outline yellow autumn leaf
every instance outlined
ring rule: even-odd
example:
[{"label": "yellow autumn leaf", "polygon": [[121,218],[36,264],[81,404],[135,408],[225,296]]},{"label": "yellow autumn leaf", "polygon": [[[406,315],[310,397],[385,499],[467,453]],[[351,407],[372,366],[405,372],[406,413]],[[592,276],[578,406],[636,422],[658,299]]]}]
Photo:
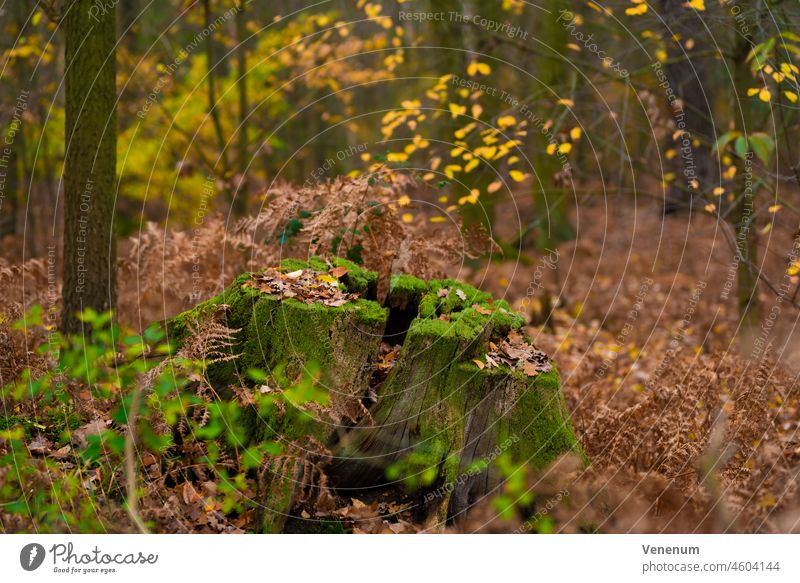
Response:
[{"label": "yellow autumn leaf", "polygon": [[772,205],[768,208],[768,212],[773,214],[778,212],[782,207],[782,205],[778,204],[774,204],[776,205]]},{"label": "yellow autumn leaf", "polygon": [[769,102],[771,99],[771,94],[769,90],[765,88],[761,89],[758,95],[759,99],[763,102]]},{"label": "yellow autumn leaf", "polygon": [[430,144],[430,142],[426,139],[425,139],[418,135],[415,135],[412,141],[414,145],[421,149],[427,148]]},{"label": "yellow autumn leaf", "polygon": [[546,148],[546,152],[548,155],[552,155],[556,152],[557,145],[553,143],[550,143]]},{"label": "yellow autumn leaf", "polygon": [[451,113],[453,120],[459,116],[465,114],[467,109],[466,106],[461,105],[454,103],[449,103],[448,106]]},{"label": "yellow autumn leaf", "polygon": [[472,189],[468,196],[460,197],[458,203],[459,205],[463,205],[468,203],[471,204],[475,204],[477,203],[480,192],[478,189]]},{"label": "yellow autumn leaf", "polygon": [[509,115],[500,117],[497,121],[498,126],[502,129],[504,129],[515,124],[517,120],[513,116]]},{"label": "yellow autumn leaf", "polygon": [[444,169],[444,173],[449,179],[453,179],[454,173],[462,171],[462,167],[459,165],[447,165]]},{"label": "yellow autumn leaf", "polygon": [[792,103],[796,103],[798,100],[798,95],[795,93],[791,91],[784,91],[784,94],[788,100],[792,102]]},{"label": "yellow autumn leaf", "polygon": [[574,101],[570,99],[566,98],[561,98],[563,99],[559,99],[557,103],[568,107],[573,107],[574,105]]},{"label": "yellow autumn leaf", "polygon": [[635,6],[627,8],[625,12],[627,15],[634,16],[641,15],[647,12],[648,8],[647,3],[641,3]]},{"label": "yellow autumn leaf", "polygon": [[560,144],[558,148],[558,152],[562,154],[567,154],[571,151],[572,147],[572,143],[566,142],[561,144]]},{"label": "yellow autumn leaf", "polygon": [[465,173],[468,173],[475,169],[479,164],[479,159],[475,158],[471,160],[465,165],[464,170]]},{"label": "yellow autumn leaf", "polygon": [[411,200],[409,196],[405,195],[402,195],[398,200],[398,205],[402,207],[407,206],[411,204]]},{"label": "yellow autumn leaf", "polygon": [[412,222],[414,218],[414,216],[410,213],[404,213],[401,218],[402,218],[403,222],[408,223]]},{"label": "yellow autumn leaf", "polygon": [[491,67],[487,64],[476,61],[472,61],[468,66],[467,71],[470,76],[474,76],[478,73],[484,75],[488,75],[491,71]]},{"label": "yellow autumn leaf", "polygon": [[502,182],[498,180],[499,181],[495,181],[488,185],[487,190],[490,194],[496,192],[502,188]]},{"label": "yellow autumn leaf", "polygon": [[464,127],[454,131],[454,135],[458,140],[463,140],[467,134],[471,132],[477,125],[473,122],[468,124],[468,125]]},{"label": "yellow autumn leaf", "polygon": [[521,182],[526,179],[526,175],[522,172],[518,170],[511,170],[509,173],[510,178],[516,182]]},{"label": "yellow autumn leaf", "polygon": [[379,4],[375,4],[369,3],[364,6],[364,11],[369,18],[375,18],[382,10],[382,6]]},{"label": "yellow autumn leaf", "polygon": [[688,3],[688,7],[692,8],[698,11],[705,11],[706,9],[704,0],[690,0]]},{"label": "yellow autumn leaf", "polygon": [[570,138],[573,140],[579,140],[582,134],[582,131],[580,127],[574,127],[570,132]]}]

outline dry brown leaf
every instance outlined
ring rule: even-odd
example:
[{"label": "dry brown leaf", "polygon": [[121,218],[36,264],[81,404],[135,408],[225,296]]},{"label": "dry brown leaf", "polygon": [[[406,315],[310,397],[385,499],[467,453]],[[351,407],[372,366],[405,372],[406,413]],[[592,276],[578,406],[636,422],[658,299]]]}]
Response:
[{"label": "dry brown leaf", "polygon": [[537,376],[541,370],[538,365],[529,361],[525,361],[523,364],[523,371],[526,375],[530,377]]}]

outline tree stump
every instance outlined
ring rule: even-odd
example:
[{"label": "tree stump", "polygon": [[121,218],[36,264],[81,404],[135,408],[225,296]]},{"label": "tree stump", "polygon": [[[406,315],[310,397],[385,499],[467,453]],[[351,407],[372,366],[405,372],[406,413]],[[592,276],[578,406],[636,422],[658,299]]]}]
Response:
[{"label": "tree stump", "polygon": [[445,525],[445,518],[459,518],[472,504],[500,483],[501,478],[491,463],[477,471],[476,464],[493,461],[501,455],[540,468],[567,451],[580,452],[560,390],[558,375],[547,358],[524,341],[518,330],[524,325],[523,317],[512,312],[504,301],[498,301],[468,285],[450,280],[425,282],[406,276],[393,278],[389,296],[390,323],[393,310],[403,309],[415,314],[407,330],[396,365],[379,389],[371,420],[365,420],[349,431],[338,447],[340,457],[332,471],[338,487],[361,488],[387,483],[387,471],[426,493],[421,498],[432,524]]},{"label": "tree stump", "polygon": [[405,275],[392,277],[384,306],[376,302],[378,276],[340,258],[327,262],[315,257],[307,262],[286,259],[279,268],[241,276],[219,296],[172,320],[168,329],[178,343],[188,341],[191,325],[211,309],[225,311],[227,325],[240,330],[227,358],[208,366],[207,377],[223,396],[230,397],[230,388],[243,379],[242,371],[254,368],[269,372],[269,389],[287,394],[303,382],[328,396],[312,404],[252,410],[241,422],[251,443],[269,439],[284,444],[284,452],[271,458],[259,474],[260,523],[264,532],[280,532],[294,505],[312,492],[318,497],[332,487],[341,494],[401,482],[418,493],[422,510],[432,525],[459,518],[477,500],[491,492],[503,480],[494,463],[500,456],[540,468],[567,451],[580,452],[560,390],[558,374],[548,359],[526,342],[521,331],[524,321],[503,301],[454,280],[425,281]]}]

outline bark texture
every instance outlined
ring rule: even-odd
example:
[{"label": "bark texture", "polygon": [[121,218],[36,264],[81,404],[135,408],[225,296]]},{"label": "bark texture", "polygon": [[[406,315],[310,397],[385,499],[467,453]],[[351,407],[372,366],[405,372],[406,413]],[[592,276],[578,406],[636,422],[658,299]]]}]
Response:
[{"label": "bark texture", "polygon": [[100,312],[114,309],[116,305],[116,241],[113,224],[114,204],[116,193],[116,149],[117,127],[115,78],[115,9],[111,5],[101,7],[91,0],[73,0],[65,5],[63,18],[66,34],[65,67],[66,102],[65,107],[66,154],[64,172],[65,205],[64,222],[64,259],[62,331],[74,332],[80,329],[79,313],[88,307]]}]

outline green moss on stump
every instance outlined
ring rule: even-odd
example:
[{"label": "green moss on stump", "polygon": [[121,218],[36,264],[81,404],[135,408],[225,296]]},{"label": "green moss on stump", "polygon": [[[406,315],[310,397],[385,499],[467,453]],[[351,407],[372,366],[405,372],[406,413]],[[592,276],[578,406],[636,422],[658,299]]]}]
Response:
[{"label": "green moss on stump", "polygon": [[[434,488],[450,484],[445,494],[427,501],[431,522],[442,526],[447,516],[458,516],[473,502],[488,492],[500,479],[492,468],[463,480],[456,480],[474,464],[489,457],[498,445],[513,437],[507,452],[513,459],[540,468],[567,451],[580,452],[560,390],[557,370],[532,377],[506,367],[481,369],[471,360],[485,354],[488,339],[503,337],[524,324],[522,317],[510,310],[505,302],[492,300],[491,296],[466,284],[450,280],[430,282],[420,300],[417,317],[411,322],[396,366],[378,392],[378,402],[372,412],[375,422],[365,422],[350,431],[343,443],[341,454],[344,458],[335,468],[337,479],[349,486],[386,483],[386,470],[412,486]],[[415,282],[408,282],[403,288],[410,289]]]}]

